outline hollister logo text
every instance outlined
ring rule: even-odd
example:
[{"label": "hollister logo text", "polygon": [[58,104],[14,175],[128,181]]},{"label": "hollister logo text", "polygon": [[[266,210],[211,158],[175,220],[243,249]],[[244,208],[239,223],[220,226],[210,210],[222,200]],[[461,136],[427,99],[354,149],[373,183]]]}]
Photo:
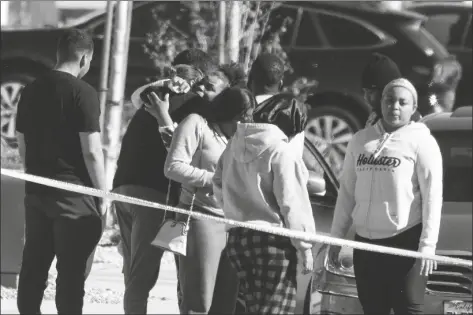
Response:
[{"label": "hollister logo text", "polygon": [[358,157],[357,161],[357,165],[358,167],[367,166],[376,166],[383,167],[394,168],[398,167],[401,163],[400,159],[393,157],[384,156],[375,158],[371,154],[369,157],[364,154],[360,154]]}]

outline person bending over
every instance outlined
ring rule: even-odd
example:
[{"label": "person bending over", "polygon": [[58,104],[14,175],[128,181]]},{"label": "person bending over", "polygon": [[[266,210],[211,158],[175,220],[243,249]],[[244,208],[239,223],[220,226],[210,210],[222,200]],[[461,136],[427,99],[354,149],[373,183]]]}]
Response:
[{"label": "person bending over", "polygon": [[[292,149],[289,140],[304,130],[307,118],[305,106],[297,102],[291,95],[280,94],[270,98],[259,105],[253,115],[237,125],[237,131],[228,144],[218,163],[213,180],[213,190],[226,218],[239,221],[268,226],[286,227],[295,230],[315,233],[315,224],[307,189],[308,173],[302,158],[302,152]],[[311,272],[313,267],[312,244],[254,230],[230,226],[227,253],[237,271],[248,314],[293,314],[296,306],[297,274],[297,265],[299,259],[305,273]]]}]

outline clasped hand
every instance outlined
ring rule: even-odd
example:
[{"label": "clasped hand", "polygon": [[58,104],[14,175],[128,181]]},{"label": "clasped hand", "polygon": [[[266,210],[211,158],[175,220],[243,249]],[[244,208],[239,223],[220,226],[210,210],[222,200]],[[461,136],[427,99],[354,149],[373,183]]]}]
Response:
[{"label": "clasped hand", "polygon": [[[160,99],[156,93],[152,92],[148,94],[149,103],[145,103],[145,110],[153,116],[157,118],[164,112],[168,113],[169,109],[169,94],[165,94],[164,99]],[[165,86],[169,88],[169,90],[175,93],[180,94],[186,93],[190,91],[190,86],[187,81],[177,76],[172,79],[161,80],[154,83],[155,86]]]}]

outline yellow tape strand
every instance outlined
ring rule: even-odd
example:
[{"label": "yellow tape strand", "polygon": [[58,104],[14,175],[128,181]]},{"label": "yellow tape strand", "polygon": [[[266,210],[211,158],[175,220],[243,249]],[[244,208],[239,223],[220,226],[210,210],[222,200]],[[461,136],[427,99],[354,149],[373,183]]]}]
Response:
[{"label": "yellow tape strand", "polygon": [[331,237],[326,235],[312,234],[305,232],[290,230],[286,228],[267,226],[263,226],[212,216],[197,212],[193,212],[183,209],[169,206],[158,203],[127,196],[69,183],[24,173],[12,170],[1,168],[1,174],[7,176],[56,188],[115,201],[123,202],[158,209],[189,215],[195,218],[210,220],[230,225],[237,227],[246,228],[291,238],[312,243],[321,243],[330,245],[351,247],[351,248],[394,255],[419,259],[427,259],[436,261],[445,264],[461,266],[472,268],[472,261],[444,256],[436,255],[423,254],[419,252],[400,249],[370,244]]}]

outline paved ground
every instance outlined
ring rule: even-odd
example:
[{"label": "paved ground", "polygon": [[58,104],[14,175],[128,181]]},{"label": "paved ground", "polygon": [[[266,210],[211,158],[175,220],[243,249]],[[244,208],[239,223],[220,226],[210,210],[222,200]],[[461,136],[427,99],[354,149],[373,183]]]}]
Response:
[{"label": "paved ground", "polygon": [[[169,263],[170,259],[162,265],[160,278],[150,294],[154,297],[148,304],[148,314],[179,314],[176,295],[176,275],[174,263]],[[86,283],[86,290],[94,288],[100,291],[106,290],[123,291],[123,278],[119,268],[112,264],[102,264],[100,263],[95,265]],[[112,304],[85,303],[84,308],[84,314],[123,314],[123,307],[121,303]],[[19,314],[16,305],[16,300],[5,300],[1,299],[1,314]],[[301,291],[299,295],[298,309],[297,313],[301,313],[303,305],[302,301],[309,278],[307,277],[301,277],[298,282],[301,287]],[[42,306],[42,314],[57,314],[57,312],[54,301],[50,300],[44,300]]]},{"label": "paved ground", "polygon": [[[166,259],[162,266],[160,278],[150,294],[154,297],[150,302],[148,306],[148,314],[179,314],[177,303],[176,290],[176,274],[175,267],[171,259]],[[99,291],[111,290],[123,292],[124,287],[123,282],[123,278],[120,268],[117,264],[108,262],[106,263],[96,263],[86,283],[86,291],[93,288]],[[87,303],[84,306],[84,314],[123,314],[123,308],[122,303],[116,304],[109,304]],[[1,314],[18,314],[15,300],[1,300]],[[57,314],[57,312],[54,301],[48,300],[44,300],[42,307],[42,314]]]}]

